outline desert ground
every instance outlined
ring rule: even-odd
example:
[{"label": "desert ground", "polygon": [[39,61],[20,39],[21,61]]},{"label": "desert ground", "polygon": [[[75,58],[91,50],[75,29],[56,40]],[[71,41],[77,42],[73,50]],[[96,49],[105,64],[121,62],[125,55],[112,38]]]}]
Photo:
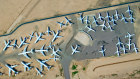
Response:
[{"label": "desert ground", "polygon": [[[61,0],[60,1],[56,0],[51,1],[47,0],[46,1],[34,0],[26,0],[22,1],[16,0],[2,0],[0,3],[0,12],[1,10],[0,19],[0,35],[9,33],[19,25],[19,24],[37,19],[45,18],[75,12],[91,9],[97,8],[105,6],[118,4],[120,3],[132,1],[133,0],[115,0],[117,1],[110,0],[106,1],[102,0],[79,0],[75,1]],[[12,35],[8,36],[0,37],[0,46],[1,44],[0,51],[1,51],[0,58],[0,63],[1,61],[0,67],[2,67],[0,70],[3,74],[0,78],[5,79],[34,79],[39,78],[46,79],[44,78],[53,79],[65,79],[63,69],[60,61],[55,62],[53,61],[46,62],[49,64],[55,66],[49,70],[51,71],[48,71],[45,67],[45,71],[43,71],[44,75],[43,77],[37,76],[34,68],[37,67],[39,68],[40,66],[38,62],[37,63],[35,59],[47,59],[51,57],[49,52],[48,56],[44,57],[39,53],[35,53],[35,55],[30,54],[31,58],[32,59],[25,59],[25,57],[16,55],[19,53],[23,50],[25,46],[22,46],[22,48],[14,50],[12,48],[8,48],[5,52],[2,51],[4,46],[4,40],[16,39],[19,40],[21,36],[22,37],[29,37],[29,33],[30,34],[34,31],[39,33],[42,32],[44,33],[47,29],[47,26],[51,26],[51,30],[57,31],[60,28],[58,24],[55,23],[58,21],[63,21],[65,17],[61,17],[57,18],[51,19],[24,25],[24,26],[17,29]],[[139,69],[140,71],[139,64],[139,60],[122,63],[112,65],[104,66],[103,65],[120,62],[131,60],[139,59],[139,54],[131,53],[133,54],[122,55],[120,58],[116,57],[105,57],[98,59],[89,59],[78,61],[73,60],[70,65],[69,68],[71,79],[99,79],[112,79],[112,78],[116,79],[120,78],[133,79],[140,78]],[[71,40],[67,40],[71,37],[72,37],[73,31],[72,27],[69,24],[67,27],[63,27],[61,33],[59,34],[63,37],[55,41],[53,44],[57,44],[55,45],[60,46],[62,50],[66,50],[63,48],[68,47],[63,43],[67,43]],[[39,41],[37,44],[33,44],[36,38],[33,38],[32,41],[27,40],[28,43],[30,43],[27,50],[29,50],[33,48],[39,49],[45,44],[47,47],[53,37],[45,35],[41,38],[45,38],[46,40]],[[83,44],[84,46],[90,45],[90,40],[87,35],[86,35],[81,32],[80,32],[73,38]],[[7,63],[12,65],[16,64],[20,66],[14,67],[18,70],[22,72],[17,75],[15,77],[13,73],[11,77],[8,76],[8,69],[3,65]],[[32,62],[31,66],[35,67],[30,70],[31,71],[24,72],[23,67],[20,63],[21,61]],[[136,20],[134,24],[136,34],[139,35],[139,27],[140,17],[136,17]],[[117,8],[124,7],[128,6],[126,5],[122,6],[116,7],[105,9],[104,9],[92,12],[92,13],[96,13],[108,10],[113,10]],[[140,49],[140,36],[136,36],[136,39],[138,39],[137,44]],[[76,70],[72,70],[71,68],[73,64],[79,65],[78,66]],[[135,11],[135,16],[139,15],[139,8],[140,6],[136,6],[138,7]],[[77,72],[79,73],[74,76],[73,77],[71,73],[75,71],[79,71]],[[65,51],[59,54],[65,55]],[[90,14],[90,12],[87,12],[86,15]],[[20,40],[16,43],[20,44]],[[136,5],[140,5],[137,2]],[[82,36],[86,37],[84,38],[80,37]],[[83,67],[85,67],[85,70],[83,70]],[[103,67],[97,67],[101,66]],[[74,15],[77,16],[79,15]]]}]

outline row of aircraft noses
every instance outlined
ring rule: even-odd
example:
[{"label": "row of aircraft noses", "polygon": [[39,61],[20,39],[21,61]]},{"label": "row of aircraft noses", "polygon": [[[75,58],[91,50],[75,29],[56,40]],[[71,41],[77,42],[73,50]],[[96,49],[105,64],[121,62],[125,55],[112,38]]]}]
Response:
[{"label": "row of aircraft noses", "polygon": [[[82,24],[86,24],[85,28],[89,29],[88,30],[87,32],[83,30],[91,39],[92,41],[93,39],[90,34],[87,33],[91,31],[96,32],[96,31],[92,26],[92,24],[95,24],[96,28],[97,27],[101,26],[102,27],[102,31],[104,31],[109,28],[111,30],[109,31],[114,31],[113,26],[117,25],[116,21],[120,20],[126,22],[124,23],[128,23],[128,19],[129,21],[130,19],[131,23],[134,23],[133,12],[130,8],[130,6],[128,6],[128,11],[127,9],[126,13],[129,13],[129,18],[125,17],[123,13],[119,14],[117,9],[116,11],[115,9],[115,14],[111,16],[110,16],[108,11],[107,10],[106,15],[104,18],[100,12],[98,18],[95,17],[97,16],[93,16],[93,20],[92,23],[89,16],[88,16],[83,16],[83,13],[80,13],[80,18],[77,19],[80,20]],[[41,49],[32,49],[29,51],[27,51],[28,45],[24,48],[23,52],[18,54],[19,55],[23,55],[27,58],[30,59],[29,55],[28,55],[29,53],[34,54],[35,52],[39,52],[44,56],[46,56],[45,52],[51,51],[52,49],[52,54],[50,55],[55,57],[47,59],[46,60],[36,59],[40,64],[41,68],[41,70],[40,70],[37,68],[34,69],[38,72],[36,73],[41,75],[42,78],[43,74],[42,73],[44,65],[48,70],[53,66],[48,65],[46,62],[52,59],[55,60],[53,61],[59,60],[60,56],[58,53],[62,51],[58,48],[56,51],[55,47],[56,46],[51,44],[57,39],[64,36],[59,36],[59,34],[61,31],[62,30],[57,30],[57,32],[50,30],[50,27],[48,27],[47,31],[43,33],[39,33],[39,36],[37,32],[36,35],[37,36],[34,36],[34,32],[31,33],[33,34],[29,34],[29,41],[30,41],[35,37],[36,37],[36,39],[34,43],[38,43],[41,40],[45,40],[45,39],[41,37],[45,34],[44,33],[47,33],[48,36],[53,34],[53,38],[49,46],[45,47],[45,45],[43,45]],[[4,51],[6,51],[8,47],[13,47],[13,49],[17,48],[21,48],[24,45],[30,43],[26,43],[27,38],[22,39],[22,36],[20,39],[21,42],[18,46],[17,44],[17,40],[15,40],[15,43],[11,45],[11,40],[7,41],[5,41],[5,46],[3,50]],[[118,43],[116,44],[117,50],[116,52],[119,57],[121,52],[120,53],[119,47],[126,53],[125,49],[126,50],[128,50],[128,49],[126,49],[124,44],[120,41],[120,38],[118,38]],[[60,29],[64,26],[71,25],[75,23],[71,20],[73,19],[67,19],[69,18],[65,17],[66,22],[64,24],[64,21],[60,22],[55,22],[60,25]],[[129,51],[131,49],[131,45],[133,45],[133,48],[137,54],[138,50],[138,47],[137,49],[135,43],[131,43],[131,37],[133,37],[129,34],[126,38],[128,37],[129,43],[125,45],[127,45],[129,47]],[[14,67],[18,66],[16,65],[11,66],[13,65],[6,64],[5,66],[9,68],[9,76],[10,76],[12,70],[15,74],[18,74],[18,71],[15,70]],[[75,44],[75,46],[71,45],[72,52],[71,55],[72,55],[76,53],[81,52],[77,49],[79,49],[80,45]],[[29,65],[32,63],[27,63],[23,61],[20,63],[24,65],[24,71],[28,70],[27,69],[27,67],[29,71],[32,67]],[[101,45],[101,50],[98,51],[104,55],[102,56],[105,56],[105,52],[106,50],[104,44],[102,47]],[[86,21],[85,18],[85,17],[86,17]],[[105,25],[107,24],[108,26]],[[111,25],[112,24],[114,25]]]}]

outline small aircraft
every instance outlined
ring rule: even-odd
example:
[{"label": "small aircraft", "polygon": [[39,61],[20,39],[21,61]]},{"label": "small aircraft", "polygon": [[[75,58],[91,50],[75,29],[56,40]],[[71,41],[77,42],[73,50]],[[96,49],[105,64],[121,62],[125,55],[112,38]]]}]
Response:
[{"label": "small aircraft", "polygon": [[113,24],[113,26],[117,25],[114,15],[112,15],[112,20],[111,21]]},{"label": "small aircraft", "polygon": [[75,49],[71,44],[72,51],[72,55],[78,52],[81,52],[77,50],[79,46],[79,45],[76,44]]},{"label": "small aircraft", "polygon": [[28,53],[31,53],[31,51],[27,51],[28,46],[26,46],[23,51],[24,52],[17,54],[19,55],[23,55],[27,58],[30,59],[30,56],[28,56]]},{"label": "small aircraft", "polygon": [[110,29],[110,31],[114,31],[113,27],[111,26],[110,22],[107,22],[108,26],[106,27]]},{"label": "small aircraft", "polygon": [[84,24],[84,20],[85,16],[83,16],[83,13],[80,13],[80,18],[77,18],[82,22],[80,23]]},{"label": "small aircraft", "polygon": [[96,32],[92,27],[92,25],[86,25],[86,28],[89,30],[87,32],[91,31]]},{"label": "small aircraft", "polygon": [[43,75],[41,71],[37,68],[35,68],[37,72],[37,76],[38,75],[40,74],[42,78]]},{"label": "small aircraft", "polygon": [[134,36],[136,34],[131,34],[128,32],[127,31],[127,35],[124,37],[127,38],[131,39],[133,35]]},{"label": "small aircraft", "polygon": [[48,33],[48,37],[50,35],[52,31],[51,32],[49,25],[48,28],[46,32],[44,33]]},{"label": "small aircraft", "polygon": [[122,19],[121,17],[121,22],[122,20],[126,23],[124,24],[128,23],[127,18],[123,15],[125,14],[121,13]]},{"label": "small aircraft", "polygon": [[126,50],[128,49],[126,49],[124,44],[123,43],[121,50],[122,48],[123,53],[126,54],[127,53]]},{"label": "small aircraft", "polygon": [[34,36],[34,32],[31,33],[33,34],[29,34],[30,38],[29,42],[30,41],[31,41]]},{"label": "small aircraft", "polygon": [[42,39],[42,35],[44,34],[40,33],[39,37],[37,33],[36,32],[36,41],[33,43],[36,43],[41,40],[45,40],[43,37]]},{"label": "small aircraft", "polygon": [[43,45],[41,49],[37,50],[35,50],[35,52],[39,52],[44,56],[46,56],[45,52],[48,52],[48,49],[44,49],[45,45]]},{"label": "small aircraft", "polygon": [[116,20],[119,20],[120,13],[119,15],[117,8],[115,11],[115,15],[114,15],[116,18]]},{"label": "small aircraft", "polygon": [[99,26],[98,22],[95,17],[96,16],[93,16],[93,20],[92,24],[94,24],[95,22],[96,26]]},{"label": "small aircraft", "polygon": [[23,61],[20,63],[23,64],[24,68],[24,72],[27,71],[27,67],[28,68],[28,72],[32,67],[28,66],[33,62],[29,63],[27,63]]},{"label": "small aircraft", "polygon": [[111,16],[110,16],[108,11],[106,11],[106,17],[104,17],[108,19],[108,22],[111,22]]},{"label": "small aircraft", "polygon": [[52,51],[53,49],[53,51],[51,55],[51,56],[55,55],[53,56],[61,56],[56,52],[60,52],[60,51],[59,47],[56,51],[54,47],[53,47]]},{"label": "small aircraft", "polygon": [[131,42],[131,38],[128,38],[128,42],[127,46],[129,47],[129,50],[131,50],[131,44],[132,46]]},{"label": "small aircraft", "polygon": [[98,13],[98,18],[97,19],[101,20],[99,21],[104,21],[104,17],[102,17],[101,13]]},{"label": "small aircraft", "polygon": [[116,45],[117,46],[118,46],[122,47],[123,43],[121,42],[120,37],[118,37],[118,41]]},{"label": "small aircraft", "polygon": [[116,46],[117,49],[115,53],[118,55],[119,58],[121,52],[120,51],[118,46]]},{"label": "small aircraft", "polygon": [[66,17],[65,16],[66,21],[66,25],[69,23],[71,25],[75,23],[71,22],[71,19],[69,19]]},{"label": "small aircraft", "polygon": [[134,23],[135,18],[134,18],[132,14],[128,19],[132,22],[130,23]]},{"label": "small aircraft", "polygon": [[137,54],[138,52],[138,48],[137,48],[135,43],[132,43],[134,48],[133,49]]},{"label": "small aircraft", "polygon": [[17,41],[16,39],[13,45],[12,43],[13,49],[18,48]]},{"label": "small aircraft", "polygon": [[40,63],[41,70],[42,72],[44,65],[49,71],[50,69],[52,66],[51,66],[44,62],[46,62],[50,60],[50,59],[43,60],[39,59],[36,60]]},{"label": "small aircraft", "polygon": [[129,5],[128,4],[128,8],[126,12],[129,13],[129,16],[133,15],[133,11],[131,10]]},{"label": "small aircraft", "polygon": [[101,52],[104,57],[105,55],[106,48],[105,50],[104,46],[105,45],[101,46],[100,45],[101,49],[99,52]]},{"label": "small aircraft", "polygon": [[59,30],[58,29],[56,34],[55,31],[51,31],[53,32],[53,36],[54,36],[52,40],[53,43],[57,38],[63,37],[58,35],[60,34],[58,33],[62,32]]},{"label": "small aircraft", "polygon": [[90,24],[89,16],[86,16],[86,21],[85,19],[86,24]]},{"label": "small aircraft", "polygon": [[52,58],[49,59],[53,59],[56,63],[56,60],[59,60],[59,58],[55,56]]},{"label": "small aircraft", "polygon": [[8,48],[13,46],[9,44],[11,44],[11,40],[8,40],[8,43],[7,40],[4,40],[5,46],[3,50],[4,51]]},{"label": "small aircraft", "polygon": [[61,27],[66,25],[63,23],[64,21],[60,22],[56,22],[60,25],[60,28],[63,28]]},{"label": "small aircraft", "polygon": [[102,31],[106,31],[104,30],[108,27],[104,24],[106,24],[106,21],[104,21],[102,25],[99,25],[102,27]]},{"label": "small aircraft", "polygon": [[26,39],[28,38],[24,37],[24,40],[21,36],[20,41],[21,42],[18,48],[21,48],[23,45],[28,44],[30,43],[26,43]]},{"label": "small aircraft", "polygon": [[20,72],[18,72],[13,68],[19,65],[13,65],[5,64],[5,66],[9,68],[9,76],[11,76],[11,71],[13,71],[15,75],[19,73]]}]

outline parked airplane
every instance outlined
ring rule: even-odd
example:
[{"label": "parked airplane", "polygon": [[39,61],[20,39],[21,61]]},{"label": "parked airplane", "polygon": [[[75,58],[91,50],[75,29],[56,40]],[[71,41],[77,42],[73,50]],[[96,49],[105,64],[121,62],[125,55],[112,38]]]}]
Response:
[{"label": "parked airplane", "polygon": [[111,26],[110,22],[107,22],[108,26],[106,27],[110,29],[110,31],[114,31],[113,27]]},{"label": "parked airplane", "polygon": [[98,13],[98,18],[97,19],[101,20],[99,21],[104,21],[104,17],[100,14],[102,13]]},{"label": "parked airplane", "polygon": [[66,26],[69,22],[70,25],[75,24],[70,20],[72,19],[67,19],[69,18],[65,17],[66,21]]},{"label": "parked airplane", "polygon": [[24,37],[24,40],[21,36],[20,41],[21,42],[18,48],[21,48],[23,45],[28,44],[30,43],[26,43],[26,39],[28,38]]},{"label": "parked airplane", "polygon": [[132,22],[130,23],[134,23],[135,18],[134,18],[132,14],[128,19]]},{"label": "parked airplane", "polygon": [[59,47],[56,51],[54,47],[53,46],[53,48],[52,51],[53,49],[51,56],[54,56],[52,55],[57,56],[61,56],[57,53],[61,51],[60,50]]},{"label": "parked airplane", "polygon": [[34,36],[34,32],[31,33],[33,34],[29,34],[30,38],[29,42],[30,41],[31,41]]},{"label": "parked airplane", "polygon": [[119,15],[117,8],[115,11],[115,15],[114,16],[116,17],[116,21],[117,20],[121,19],[119,18],[120,14]]},{"label": "parked airplane", "polygon": [[123,43],[121,42],[120,37],[118,37],[118,41],[116,45],[117,46],[118,46],[122,47]]},{"label": "parked airplane", "polygon": [[131,10],[129,5],[128,4],[128,8],[126,12],[129,13],[129,16],[133,15],[133,11]]},{"label": "parked airplane", "polygon": [[131,43],[133,44],[133,49],[137,54],[138,52],[138,48],[137,48],[135,43]]},{"label": "parked airplane", "polygon": [[84,24],[84,20],[85,16],[83,16],[83,13],[80,13],[80,18],[77,18],[82,22],[80,23]]},{"label": "parked airplane", "polygon": [[40,33],[39,37],[37,33],[36,32],[36,41],[33,43],[36,43],[41,40],[45,40],[43,37],[42,39],[42,35],[44,34]]},{"label": "parked airplane", "polygon": [[58,29],[56,34],[55,31],[51,31],[53,32],[53,36],[54,36],[52,40],[53,43],[57,38],[63,37],[58,35],[60,34],[58,33],[62,32],[59,30]]},{"label": "parked airplane", "polygon": [[26,46],[23,51],[24,52],[17,54],[19,55],[23,55],[27,58],[30,59],[30,56],[27,54],[32,52],[31,51],[27,51],[27,47],[29,46]]},{"label": "parked airplane", "polygon": [[91,23],[90,25],[86,25],[86,28],[89,30],[87,32],[91,31],[96,32],[92,27]]},{"label": "parked airplane", "polygon": [[72,55],[78,52],[81,52],[77,50],[79,46],[79,45],[76,44],[75,49],[71,44],[72,51]]},{"label": "parked airplane", "polygon": [[28,66],[33,62],[29,63],[27,63],[23,61],[20,63],[23,64],[24,68],[24,72],[27,71],[27,67],[28,68],[28,72],[32,67]]},{"label": "parked airplane", "polygon": [[44,49],[45,45],[43,45],[41,49],[37,50],[35,50],[35,52],[39,52],[44,56],[46,56],[45,52],[48,52],[48,49]]},{"label": "parked airplane", "polygon": [[46,62],[50,60],[50,59],[43,60],[39,59],[36,60],[40,63],[41,70],[42,72],[44,65],[49,71],[50,69],[52,66],[51,66],[44,62]]},{"label": "parked airplane", "polygon": [[104,21],[102,25],[99,25],[102,27],[102,31],[106,31],[104,30],[108,27],[104,24],[106,24],[106,21]]},{"label": "parked airplane", "polygon": [[98,52],[102,53],[103,56],[105,56],[105,53],[106,49],[104,47],[104,45],[99,47],[101,47],[101,50]]},{"label": "parked airplane", "polygon": [[121,13],[122,19],[121,17],[121,22],[122,20],[126,23],[124,24],[128,23],[127,18],[123,15],[125,14]]},{"label": "parked airplane", "polygon": [[13,49],[18,48],[17,41],[16,39],[13,45],[12,43]]},{"label": "parked airplane", "polygon": [[89,16],[86,16],[86,21],[85,19],[86,24],[90,24]]},{"label": "parked airplane", "polygon": [[92,24],[94,24],[95,22],[96,26],[99,26],[98,21],[97,21],[95,16],[93,16],[93,20]]},{"label": "parked airplane", "polygon": [[8,40],[8,43],[7,40],[4,40],[5,46],[3,50],[4,51],[8,48],[13,46],[9,44],[11,44],[11,40]]},{"label": "parked airplane", "polygon": [[119,58],[121,52],[120,51],[118,46],[116,46],[117,49],[115,53],[118,55]]},{"label": "parked airplane", "polygon": [[50,35],[52,31],[51,32],[49,25],[48,28],[46,32],[44,33],[48,33],[48,37]]},{"label": "parked airplane", "polygon": [[107,18],[108,22],[111,22],[111,16],[110,16],[108,11],[106,11],[106,17],[104,18]]},{"label": "parked airplane", "polygon": [[113,26],[117,25],[114,15],[112,15],[112,17],[111,21],[113,24]]},{"label": "parked airplane", "polygon": [[134,36],[136,34],[131,34],[128,32],[127,31],[127,35],[124,37],[127,38],[131,39],[133,35]]},{"label": "parked airplane", "polygon": [[128,53],[126,52],[127,48],[126,50],[124,43],[121,48],[124,54]]},{"label": "parked airplane", "polygon": [[66,25],[63,23],[64,21],[60,22],[56,22],[60,25],[60,28],[63,28],[61,27]]},{"label": "parked airplane", "polygon": [[14,67],[19,66],[17,65],[13,65],[5,64],[5,66],[9,68],[9,76],[11,76],[11,71],[13,71],[15,75],[19,73],[19,72],[14,69]]},{"label": "parked airplane", "polygon": [[128,38],[128,42],[127,46],[129,47],[129,50],[131,50],[131,44],[132,46],[131,42],[131,38]]},{"label": "parked airplane", "polygon": [[40,74],[42,78],[43,75],[41,71],[37,68],[35,68],[37,72],[37,76],[38,75]]}]

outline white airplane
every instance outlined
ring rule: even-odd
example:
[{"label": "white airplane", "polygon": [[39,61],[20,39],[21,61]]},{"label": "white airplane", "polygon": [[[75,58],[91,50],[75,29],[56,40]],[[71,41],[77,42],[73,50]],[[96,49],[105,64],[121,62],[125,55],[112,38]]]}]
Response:
[{"label": "white airplane", "polygon": [[44,62],[46,62],[50,60],[50,59],[43,60],[39,59],[36,60],[40,63],[41,71],[45,68],[42,68],[45,66],[49,71],[50,69],[52,66],[51,66]]},{"label": "white airplane", "polygon": [[56,22],[60,25],[60,28],[63,28],[61,27],[66,25],[63,23],[64,21],[60,22]]},{"label": "white airplane", "polygon": [[125,14],[121,13],[122,19],[121,17],[121,22],[122,20],[126,23],[124,24],[128,23],[127,18],[123,15]]},{"label": "white airplane", "polygon": [[56,60],[59,60],[59,58],[55,56],[52,58],[49,59],[53,59],[56,63]]},{"label": "white airplane", "polygon": [[48,37],[50,35],[52,31],[51,32],[49,25],[48,28],[46,32],[44,33],[48,33]]},{"label": "white airplane", "polygon": [[15,75],[19,73],[19,72],[14,69],[14,67],[19,66],[17,65],[13,65],[5,64],[5,66],[9,68],[9,76],[11,76],[11,71],[13,71]]},{"label": "white airplane", "polygon": [[133,49],[137,54],[138,52],[138,48],[137,48],[135,43],[131,43],[133,44]]},{"label": "white airplane", "polygon": [[117,46],[118,46],[122,47],[123,43],[121,42],[120,37],[118,37],[118,41],[116,45]]},{"label": "white airplane", "polygon": [[75,23],[71,22],[71,19],[69,19],[66,17],[65,16],[66,21],[66,25],[69,23],[71,25]]},{"label": "white airplane", "polygon": [[100,45],[101,49],[99,52],[101,52],[104,57],[105,55],[106,48],[105,50],[104,46],[105,45],[101,46]]},{"label": "white airplane", "polygon": [[78,13],[80,14],[80,18],[77,18],[82,22],[80,23],[84,24],[84,20],[85,16],[83,16],[83,13]]},{"label": "white airplane", "polygon": [[35,52],[39,52],[44,56],[46,56],[45,52],[48,52],[48,49],[44,49],[45,45],[43,45],[41,49],[37,50],[35,50]]},{"label": "white airplane", "polygon": [[26,43],[26,39],[28,38],[24,37],[24,40],[21,36],[20,41],[21,42],[18,48],[21,48],[23,45],[28,44],[30,43]]},{"label": "white airplane", "polygon": [[115,53],[116,54],[118,55],[119,58],[121,52],[120,51],[118,46],[116,46],[117,49]]},{"label": "white airplane", "polygon": [[4,40],[5,46],[3,50],[4,51],[8,48],[13,46],[9,44],[11,44],[11,40],[8,40],[8,43],[7,40]]},{"label": "white airplane", "polygon": [[32,52],[31,51],[27,51],[27,47],[29,46],[26,46],[23,51],[24,52],[17,54],[19,55],[23,55],[27,58],[30,59],[30,56],[27,54]]},{"label": "white airplane", "polygon": [[120,13],[119,15],[117,8],[115,11],[115,15],[114,15],[116,18],[116,20],[119,20]]},{"label": "white airplane", "polygon": [[101,20],[99,21],[104,21],[104,17],[100,14],[102,13],[98,13],[98,18],[97,19]]},{"label": "white airplane", "polygon": [[128,19],[132,22],[130,23],[134,23],[135,18],[134,18],[132,14]]},{"label": "white airplane", "polygon": [[104,30],[108,27],[104,24],[106,24],[106,21],[104,21],[102,25],[99,25],[102,27],[102,31],[106,31]]},{"label": "white airplane", "polygon": [[56,51],[54,47],[53,47],[52,51],[53,49],[53,51],[51,55],[51,56],[55,55],[53,56],[61,56],[56,52],[60,52],[60,51],[59,47]]},{"label": "white airplane", "polygon": [[96,26],[99,26],[98,22],[95,17],[96,16],[93,16],[93,20],[92,24],[94,24],[95,22]]},{"label": "white airplane", "polygon": [[108,22],[111,22],[111,16],[110,16],[108,11],[106,11],[106,17],[104,17],[108,19]]},{"label": "white airplane", "polygon": [[112,17],[111,21],[113,24],[113,26],[117,25],[114,15],[112,15]]},{"label": "white airplane", "polygon": [[114,31],[113,27],[111,26],[110,22],[107,22],[108,26],[106,27],[110,29],[110,31]]},{"label": "white airplane", "polygon": [[40,74],[42,78],[43,75],[41,71],[37,68],[35,68],[37,72],[37,76],[38,75]]},{"label": "white airplane", "polygon": [[39,37],[37,33],[36,32],[36,41],[33,43],[36,43],[41,40],[45,40],[43,37],[42,39],[42,35],[44,34],[40,33]]},{"label": "white airplane", "polygon": [[28,68],[28,72],[32,67],[28,66],[33,62],[29,63],[27,63],[23,61],[20,63],[23,64],[24,68],[24,72],[27,71],[27,67]]},{"label": "white airplane", "polygon": [[30,38],[29,42],[30,41],[31,41],[34,36],[34,32],[31,33],[33,34],[29,34]]},{"label": "white airplane", "polygon": [[87,32],[91,31],[96,32],[92,27],[91,23],[90,25],[86,25],[86,28],[89,30]]},{"label": "white airplane", "polygon": [[13,49],[18,48],[17,41],[16,39],[13,45],[12,43]]},{"label": "white airplane", "polygon": [[85,19],[86,24],[90,24],[89,16],[86,16],[86,21]]},{"label": "white airplane", "polygon": [[59,30],[58,29],[56,34],[55,31],[51,31],[53,32],[53,36],[54,36],[52,40],[53,43],[57,38],[63,37],[58,35],[60,34],[58,33],[62,32]]},{"label": "white airplane", "polygon": [[128,32],[127,31],[127,35],[124,37],[127,38],[131,39],[133,35],[134,36],[136,34],[131,34]]},{"label": "white airplane", "polygon": [[121,48],[124,54],[128,53],[126,52],[127,48],[126,50],[124,43]]},{"label": "white airplane", "polygon": [[72,55],[76,53],[81,52],[77,50],[79,46],[79,45],[76,44],[75,49],[71,44],[72,51]]},{"label": "white airplane", "polygon": [[133,15],[133,11],[131,10],[129,5],[128,4],[128,8],[126,12],[129,13],[129,16]]}]

